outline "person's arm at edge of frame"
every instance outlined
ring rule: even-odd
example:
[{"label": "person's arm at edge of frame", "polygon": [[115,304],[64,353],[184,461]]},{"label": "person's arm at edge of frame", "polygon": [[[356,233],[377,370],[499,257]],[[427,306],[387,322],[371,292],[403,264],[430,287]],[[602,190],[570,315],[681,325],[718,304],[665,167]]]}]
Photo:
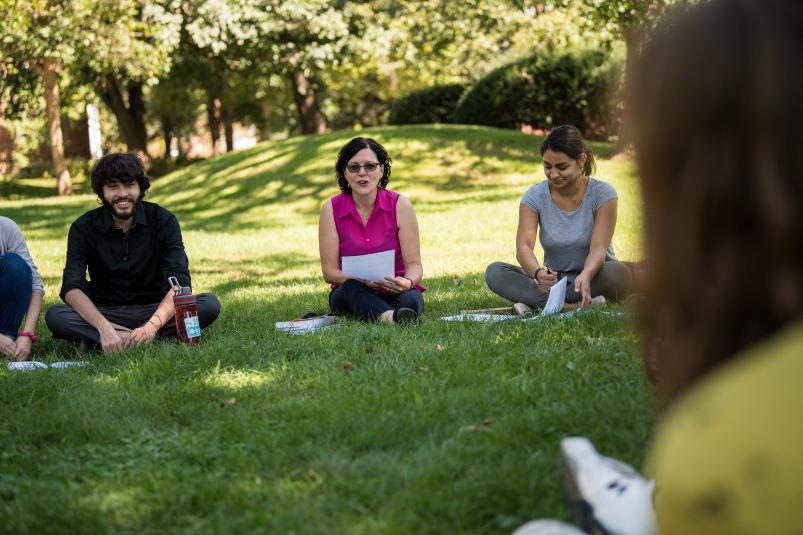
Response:
[{"label": "person's arm at edge of frame", "polygon": [[[32,293],[30,302],[27,310],[23,327],[20,332],[35,333],[36,327],[41,311],[43,299],[43,293],[35,289]],[[26,336],[18,336],[15,342],[15,348],[14,355],[17,361],[26,361],[30,355],[32,343],[32,339]]]},{"label": "person's arm at edge of frame", "polygon": [[397,217],[398,231],[401,253],[405,263],[405,275],[398,277],[386,277],[386,283],[382,283],[383,287],[394,293],[400,293],[411,289],[423,279],[423,269],[420,251],[420,234],[417,219],[411,201],[406,197],[400,195],[397,201]]},{"label": "person's arm at edge of frame", "polygon": [[[163,244],[164,250],[162,261],[162,270],[168,276],[176,276],[180,284],[191,286],[191,280],[189,272],[189,263],[184,246],[180,226],[176,217],[171,214],[164,226],[160,231],[159,241]],[[152,341],[160,329],[173,318],[175,311],[173,303],[173,290],[169,288],[157,308],[148,320],[142,325],[132,331],[130,336],[126,342],[126,347],[131,347]]]},{"label": "person's arm at edge of frame", "polygon": [[600,270],[605,260],[608,248],[611,242],[615,228],[617,216],[617,199],[613,198],[601,205],[595,212],[593,232],[588,254],[581,272],[575,279],[575,290],[582,295],[581,307],[588,307],[591,302],[590,283],[593,278]]},{"label": "person's arm at edge of frame", "polygon": [[124,342],[108,320],[101,314],[86,293],[87,247],[85,239],[80,229],[73,223],[68,234],[67,256],[63,275],[62,286],[60,294],[65,303],[75,310],[83,319],[98,331],[102,350],[107,353],[122,350],[124,346]]},{"label": "person's arm at edge of frame", "polygon": [[538,269],[542,268],[536,280],[545,290],[551,287],[557,280],[557,273],[548,273],[540,264],[535,255],[534,251],[539,222],[538,214],[531,208],[523,204],[519,204],[519,214],[516,238],[516,258],[522,268],[528,276],[533,277]]},{"label": "person's arm at edge of frame", "polygon": [[[36,327],[41,311],[44,292],[44,286],[23,236],[20,228],[14,223],[15,229],[9,238],[8,250],[16,253],[28,263],[32,271],[33,285],[31,299],[27,309],[23,326],[19,332],[35,334]],[[27,360],[30,355],[33,340],[26,336],[18,336],[13,345],[13,357],[18,361]]]}]

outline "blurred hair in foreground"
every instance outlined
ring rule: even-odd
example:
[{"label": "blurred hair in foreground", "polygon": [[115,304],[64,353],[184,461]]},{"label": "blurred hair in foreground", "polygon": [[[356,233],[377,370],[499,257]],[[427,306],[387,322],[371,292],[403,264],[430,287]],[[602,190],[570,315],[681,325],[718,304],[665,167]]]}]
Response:
[{"label": "blurred hair in foreground", "polygon": [[693,16],[685,16],[683,7],[669,14],[648,43],[629,89],[630,117],[629,134],[635,143],[646,213],[646,244],[650,278],[642,317],[646,354],[657,365],[659,389],[670,401],[707,372],[744,349],[803,316],[803,80],[803,2],[775,0],[719,0],[695,6]]}]

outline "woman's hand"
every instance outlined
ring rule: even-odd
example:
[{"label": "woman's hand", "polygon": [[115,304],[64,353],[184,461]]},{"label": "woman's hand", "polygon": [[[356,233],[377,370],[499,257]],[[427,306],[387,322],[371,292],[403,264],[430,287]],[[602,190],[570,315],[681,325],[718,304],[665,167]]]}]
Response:
[{"label": "woman's hand", "polygon": [[388,292],[398,294],[411,289],[414,285],[412,280],[405,277],[385,277],[385,281],[379,281],[376,283],[378,287],[383,289]]},{"label": "woman's hand", "polygon": [[545,269],[538,269],[535,279],[540,286],[546,290],[548,290],[558,281],[558,276],[556,272],[549,272]]},{"label": "woman's hand", "polygon": [[0,352],[10,358],[16,358],[15,353],[16,349],[16,345],[14,341],[10,338],[4,335],[0,334]]},{"label": "woman's hand", "polygon": [[590,306],[592,297],[591,298],[590,285],[590,277],[586,272],[581,272],[575,279],[575,291],[581,294],[581,300],[580,307],[583,308]]},{"label": "woman's hand", "polygon": [[14,356],[17,361],[23,361],[27,360],[30,354],[32,344],[32,340],[26,336],[18,336],[15,343],[15,349]]}]

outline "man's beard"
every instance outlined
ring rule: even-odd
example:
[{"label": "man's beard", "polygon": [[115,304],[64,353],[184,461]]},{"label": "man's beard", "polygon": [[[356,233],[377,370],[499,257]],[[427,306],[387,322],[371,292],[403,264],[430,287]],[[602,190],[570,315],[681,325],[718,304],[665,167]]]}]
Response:
[{"label": "man's beard", "polygon": [[125,213],[119,213],[114,203],[111,203],[103,197],[102,201],[103,205],[110,211],[115,218],[124,221],[133,218],[137,207],[141,201],[141,194],[136,199],[129,196],[121,197],[117,198],[116,201],[125,200],[129,200],[131,203],[131,208],[129,212]]}]

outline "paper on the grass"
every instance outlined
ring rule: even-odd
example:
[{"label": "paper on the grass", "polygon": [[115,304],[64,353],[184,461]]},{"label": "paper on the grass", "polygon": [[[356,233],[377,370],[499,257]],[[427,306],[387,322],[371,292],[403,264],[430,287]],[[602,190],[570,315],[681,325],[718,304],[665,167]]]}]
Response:
[{"label": "paper on the grass", "polygon": [[395,250],[388,250],[372,254],[353,256],[346,256],[342,257],[342,271],[348,275],[374,282],[381,281],[388,277],[394,277]]},{"label": "paper on the grass", "polygon": [[338,326],[337,318],[333,316],[323,316],[314,318],[302,319],[293,321],[275,322],[275,328],[293,334],[299,334],[317,331],[328,328]]},{"label": "paper on the grass", "polygon": [[37,361],[21,361],[17,362],[9,362],[7,366],[9,370],[24,370],[42,368],[46,368],[49,366],[47,364]]},{"label": "paper on the grass", "polygon": [[[543,319],[543,315],[527,317],[522,317],[514,315],[507,315],[484,313],[467,313],[465,312],[457,315],[440,317],[441,320],[450,321],[498,322],[512,320],[518,320],[524,322],[534,322]],[[570,318],[591,311],[591,309],[578,309],[580,308],[569,311],[550,315],[555,318],[562,319]],[[626,317],[628,314],[622,311],[598,310],[597,314],[619,317]]]},{"label": "paper on the grass", "polygon": [[477,313],[463,312],[457,315],[441,317],[440,320],[451,321],[464,321],[487,322],[491,323],[505,321],[515,319],[523,319],[516,315],[497,314],[487,313]]},{"label": "paper on the grass", "polygon": [[562,311],[565,301],[567,282],[567,278],[563,277],[555,284],[550,289],[549,296],[546,304],[541,312],[541,316],[544,316],[557,313]]},{"label": "paper on the grass", "polygon": [[50,368],[59,368],[78,367],[83,366],[88,364],[88,361],[63,361],[61,362],[55,362],[50,364]]},{"label": "paper on the grass", "polygon": [[8,370],[28,370],[46,368],[50,367],[53,368],[64,368],[88,365],[88,361],[74,361],[54,362],[49,365],[45,363],[37,361],[21,361],[19,362],[9,362],[7,366]]}]

